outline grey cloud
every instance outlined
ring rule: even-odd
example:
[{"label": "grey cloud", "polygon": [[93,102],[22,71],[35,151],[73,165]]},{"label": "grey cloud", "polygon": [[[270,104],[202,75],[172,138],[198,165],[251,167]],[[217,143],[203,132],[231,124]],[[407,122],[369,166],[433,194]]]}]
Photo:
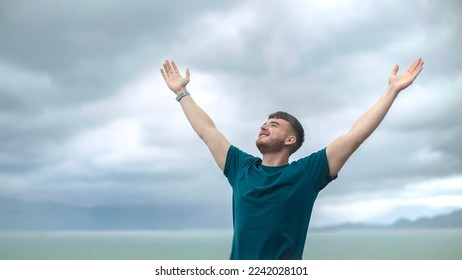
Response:
[{"label": "grey cloud", "polygon": [[[462,101],[459,97],[462,61],[460,57],[461,5],[456,1],[441,1],[437,4],[427,1],[381,1],[363,6],[320,11],[313,8],[314,3],[282,4],[277,1],[168,1],[102,2],[94,3],[41,1],[35,2],[2,1],[0,12],[0,32],[2,36],[0,51],[0,154],[1,196],[76,204],[105,205],[131,203],[167,203],[181,205],[205,205],[207,209],[230,209],[229,191],[226,181],[201,143],[184,121],[181,127],[169,129],[168,108],[163,99],[152,105],[152,111],[167,114],[148,120],[138,120],[144,133],[139,143],[147,153],[156,149],[165,152],[121,162],[98,164],[93,154],[75,150],[74,144],[83,134],[104,129],[118,119],[136,115],[137,111],[126,99],[117,99],[122,89],[147,71],[159,67],[164,58],[175,59],[179,65],[190,68],[192,73],[191,87],[202,88],[195,78],[195,73],[204,73],[216,80],[212,94],[229,96],[239,105],[235,112],[221,112],[223,123],[217,122],[236,145],[255,153],[254,139],[259,126],[271,111],[285,110],[294,114],[303,122],[308,132],[308,143],[293,157],[302,156],[326,145],[340,133],[348,131],[355,119],[375,101],[385,89],[388,76],[395,62],[404,67],[419,55],[427,61],[424,71],[410,91],[412,95],[396,102],[412,106],[410,99],[419,104],[419,91],[440,90],[433,101],[441,105],[430,112],[417,111],[420,115],[406,115],[398,106],[342,171],[339,179],[320,196],[329,198],[389,188],[398,192],[408,183],[430,178],[460,175],[462,152],[458,144],[461,134],[459,107]],[[104,139],[91,138],[87,141],[102,141],[97,147],[104,147]],[[153,82],[153,89],[162,87]],[[191,92],[195,96],[203,93]]]},{"label": "grey cloud", "polygon": [[[59,93],[46,100],[48,104],[53,103],[57,105],[73,104],[111,96],[116,88],[159,60],[159,53],[166,53],[169,46],[176,41],[175,35],[186,17],[191,18],[197,13],[222,7],[218,1],[214,4],[203,1],[186,2],[182,1],[139,1],[111,3],[95,3],[76,1],[57,2],[51,1],[17,2],[11,1],[3,4],[1,20],[3,44],[0,48],[0,60],[13,67],[48,76]],[[37,95],[42,96],[43,92],[38,92]],[[16,91],[14,95],[21,94]]]},{"label": "grey cloud", "polygon": [[176,40],[173,36],[179,23],[185,19],[186,12],[193,14],[220,7],[218,3],[172,1],[162,2],[143,1],[126,3],[84,3],[77,1],[56,2],[52,1],[18,2],[13,1],[3,1],[0,20],[2,43],[0,47],[0,97],[2,110],[0,114],[2,153],[2,164],[3,168],[28,170],[44,164],[50,164],[50,158],[57,153],[61,153],[60,144],[64,143],[90,125],[99,125],[96,120],[80,115],[79,105],[111,97],[118,88],[159,59],[154,52],[165,53],[165,49]]}]

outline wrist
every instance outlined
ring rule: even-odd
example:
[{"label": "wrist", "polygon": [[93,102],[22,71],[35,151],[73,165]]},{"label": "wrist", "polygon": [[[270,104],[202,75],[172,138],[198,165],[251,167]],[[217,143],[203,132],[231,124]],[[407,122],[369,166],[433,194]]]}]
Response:
[{"label": "wrist", "polygon": [[400,92],[400,90],[398,90],[395,88],[391,86],[388,86],[387,91],[389,94],[395,97],[397,97]]},{"label": "wrist", "polygon": [[184,92],[179,93],[176,98],[176,101],[180,102],[184,97],[189,96],[190,96],[189,92],[188,91],[184,91]]},{"label": "wrist", "polygon": [[187,87],[183,87],[173,92],[177,95],[177,96],[185,92],[187,92],[189,91],[185,88]]}]

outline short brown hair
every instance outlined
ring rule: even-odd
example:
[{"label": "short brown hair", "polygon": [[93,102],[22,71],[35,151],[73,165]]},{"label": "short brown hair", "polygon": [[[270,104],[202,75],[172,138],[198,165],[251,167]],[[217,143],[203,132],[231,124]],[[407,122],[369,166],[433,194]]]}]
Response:
[{"label": "short brown hair", "polygon": [[295,133],[296,139],[295,145],[292,147],[291,154],[295,153],[302,145],[305,139],[304,140],[305,136],[304,130],[301,124],[295,117],[288,113],[282,111],[278,111],[274,113],[273,113],[268,116],[268,119],[274,118],[275,119],[282,119],[288,122],[289,122]]}]

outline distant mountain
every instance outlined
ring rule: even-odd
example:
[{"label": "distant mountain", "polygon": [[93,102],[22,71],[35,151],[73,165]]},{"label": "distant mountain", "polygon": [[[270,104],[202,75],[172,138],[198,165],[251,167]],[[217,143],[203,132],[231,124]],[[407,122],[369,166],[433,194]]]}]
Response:
[{"label": "distant mountain", "polygon": [[401,229],[408,228],[417,229],[440,228],[462,228],[462,209],[460,209],[451,213],[428,218],[428,217],[421,218],[413,221],[408,219],[400,219],[392,224],[388,225],[379,225],[359,223],[348,223],[320,228],[319,229],[337,230],[344,229],[349,229],[353,230],[362,229]]},{"label": "distant mountain", "polygon": [[449,214],[436,216],[431,218],[421,218],[413,221],[406,219],[400,219],[390,226],[396,228],[462,228],[462,210],[458,210]]},{"label": "distant mountain", "polygon": [[[43,202],[24,202],[0,197],[0,231],[10,230],[128,230],[170,229],[213,228],[228,228],[232,227],[231,212],[217,213],[199,205],[183,206],[184,207],[172,206],[147,205],[141,206],[111,206],[87,208]],[[320,228],[329,230],[344,229],[390,229],[413,228],[462,228],[462,208],[449,214],[426,218],[421,218],[413,221],[406,219],[401,219],[387,226],[356,223],[350,223]]]}]

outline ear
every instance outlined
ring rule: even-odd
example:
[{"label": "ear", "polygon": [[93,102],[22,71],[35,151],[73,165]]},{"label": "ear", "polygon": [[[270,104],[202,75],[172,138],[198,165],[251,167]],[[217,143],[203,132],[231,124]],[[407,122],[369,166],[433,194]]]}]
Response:
[{"label": "ear", "polygon": [[292,135],[290,136],[288,136],[285,141],[285,145],[289,146],[295,144],[296,142],[296,137]]}]

